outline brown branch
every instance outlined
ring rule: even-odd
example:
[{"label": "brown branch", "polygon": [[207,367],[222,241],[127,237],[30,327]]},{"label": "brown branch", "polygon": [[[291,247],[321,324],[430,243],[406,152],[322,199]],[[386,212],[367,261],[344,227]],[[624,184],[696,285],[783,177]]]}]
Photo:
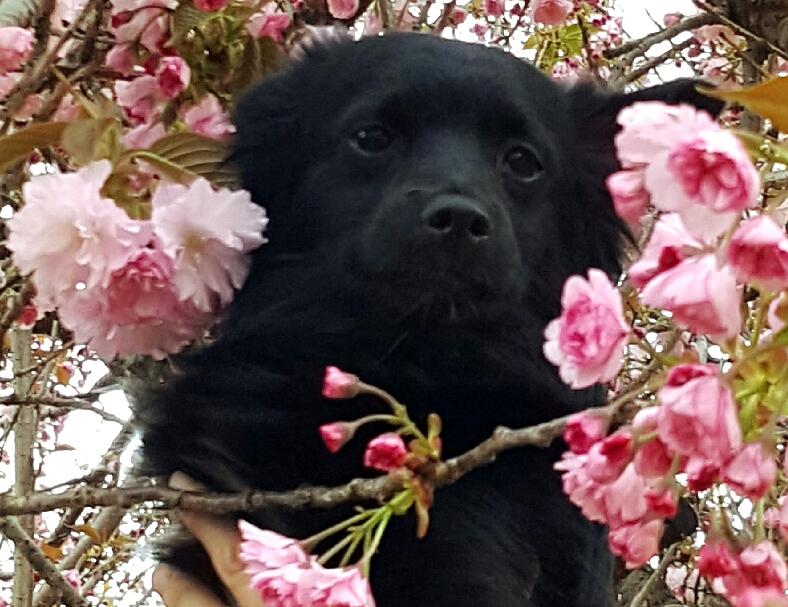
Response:
[{"label": "brown branch", "polygon": [[697,29],[699,27],[715,23],[718,21],[718,14],[713,14],[706,13],[690,17],[674,25],[636,40],[630,41],[619,46],[605,51],[604,54],[605,58],[611,59],[625,55],[629,55],[636,56],[644,54],[654,45],[671,39],[677,35],[686,31]]},{"label": "brown branch", "polygon": [[0,399],[0,405],[10,405],[23,406],[28,405],[52,407],[60,410],[47,414],[51,417],[57,417],[66,414],[72,410],[81,410],[88,411],[100,416],[105,420],[122,425],[126,424],[125,420],[96,406],[91,402],[83,399],[73,398],[43,397],[37,397],[17,398],[13,397],[6,399]]},{"label": "brown branch", "polygon": [[640,589],[631,602],[630,607],[640,607],[647,598],[653,586],[658,580],[663,579],[669,565],[673,562],[678,550],[678,545],[674,544],[664,553],[657,567],[652,574]]},{"label": "brown branch", "polygon": [[61,599],[64,604],[70,607],[87,607],[87,603],[79,594],[64,578],[54,565],[37,546],[35,542],[15,520],[7,518],[0,518],[0,531],[14,543],[16,551],[20,552],[30,564],[53,589],[62,594]]},{"label": "brown branch", "polygon": [[677,53],[679,53],[693,44],[691,39],[682,42],[674,46],[669,50],[662,54],[656,57],[650,58],[634,69],[623,77],[623,82],[628,83],[634,82],[647,74],[652,70],[658,67],[673,57]]}]

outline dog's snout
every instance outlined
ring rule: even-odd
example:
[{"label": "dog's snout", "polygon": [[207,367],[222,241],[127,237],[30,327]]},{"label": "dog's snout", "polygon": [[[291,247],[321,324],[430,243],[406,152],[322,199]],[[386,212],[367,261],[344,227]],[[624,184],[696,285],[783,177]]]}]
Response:
[{"label": "dog's snout", "polygon": [[427,232],[434,237],[459,239],[471,243],[479,243],[489,237],[492,227],[488,214],[483,210],[479,204],[471,199],[458,197],[439,198],[429,203],[424,209],[421,215],[422,223]]}]

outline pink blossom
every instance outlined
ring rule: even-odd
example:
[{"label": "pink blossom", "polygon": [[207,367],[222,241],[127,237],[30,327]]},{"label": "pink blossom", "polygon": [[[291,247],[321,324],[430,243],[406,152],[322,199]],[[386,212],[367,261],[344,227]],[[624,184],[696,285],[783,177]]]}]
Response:
[{"label": "pink blossom", "polygon": [[334,17],[338,19],[349,19],[355,16],[359,9],[359,0],[327,0],[327,5],[329,13]]},{"label": "pink blossom", "polygon": [[134,11],[113,11],[114,38],[117,43],[127,43],[139,41],[149,52],[158,53],[166,40],[168,33],[168,16],[161,8],[149,7]]},{"label": "pink blossom", "polygon": [[760,188],[759,176],[742,144],[731,132],[715,127],[684,137],[670,149],[657,155],[646,169],[646,186],[651,193],[653,205],[661,210],[678,212],[690,232],[698,236],[712,237],[717,235],[728,227],[741,211],[755,205]]},{"label": "pink blossom", "polygon": [[355,397],[359,392],[359,379],[356,375],[345,372],[334,366],[326,366],[322,389],[322,394],[325,398],[332,399],[346,399]]},{"label": "pink blossom", "polygon": [[134,44],[130,42],[113,45],[107,53],[105,60],[105,65],[109,68],[125,76],[131,75],[137,62],[137,56]]},{"label": "pink blossom", "polygon": [[562,484],[563,490],[573,504],[579,507],[586,518],[592,521],[603,523],[607,523],[604,501],[604,486],[589,475],[587,466],[588,460],[588,454],[579,455],[570,451],[564,453],[561,460],[555,464],[554,468],[562,473]]},{"label": "pink blossom", "polygon": [[8,27],[0,27],[0,74],[4,74],[20,69],[30,56],[35,40],[33,33],[26,29],[14,26]]},{"label": "pink blossom", "polygon": [[322,567],[318,563],[314,563],[304,577],[298,593],[298,604],[313,607],[376,607],[368,579],[364,577],[358,567],[335,568],[331,569]]},{"label": "pink blossom", "polygon": [[189,304],[178,301],[172,282],[173,270],[171,260],[159,250],[152,248],[140,248],[123,266],[112,273],[106,286],[97,286],[80,291],[60,303],[59,314],[65,326],[71,329],[79,343],[88,343],[102,358],[110,360],[117,356],[137,355],[150,355],[160,360],[168,354],[177,352],[203,332],[212,319]]},{"label": "pink blossom", "polygon": [[707,490],[716,482],[719,476],[719,465],[708,461],[700,457],[690,457],[686,462],[684,469],[687,479],[687,485],[691,492],[698,492]]},{"label": "pink blossom", "polygon": [[197,105],[193,105],[184,112],[183,119],[189,130],[195,133],[220,140],[226,139],[231,134],[235,132],[235,128],[231,123],[228,115],[222,107],[218,99],[213,94],[207,94],[202,97]]},{"label": "pink blossom", "polygon": [[677,514],[678,508],[678,497],[674,487],[657,488],[653,487],[646,490],[644,495],[648,512],[661,518],[668,519],[672,518]]},{"label": "pink blossom", "polygon": [[737,277],[744,282],[754,282],[776,292],[788,285],[788,238],[782,228],[767,215],[760,215],[741,223],[731,239],[727,253],[728,259]]},{"label": "pink blossom", "polygon": [[604,494],[605,511],[609,525],[613,528],[640,521],[644,518],[648,510],[648,505],[645,498],[646,490],[646,485],[643,479],[636,471],[633,464],[628,464],[618,478],[605,487]]},{"label": "pink blossom", "polygon": [[259,38],[268,37],[277,42],[281,42],[283,38],[284,33],[293,21],[289,14],[276,10],[274,2],[266,5],[262,10],[252,16],[247,24],[247,30],[252,37]]},{"label": "pink blossom", "polygon": [[32,329],[39,317],[38,309],[33,304],[26,304],[15,321],[16,325],[22,328]]},{"label": "pink blossom", "polygon": [[178,5],[178,0],[112,0],[113,14],[124,12],[134,12],[148,8],[156,8],[174,10]]},{"label": "pink blossom", "polygon": [[613,200],[615,210],[619,217],[631,225],[638,225],[640,219],[645,212],[650,202],[650,193],[645,189],[644,174],[642,170],[623,170],[610,175],[606,182],[608,190]]},{"label": "pink blossom", "polygon": [[228,0],[194,0],[195,7],[202,11],[207,12],[214,12],[222,9],[228,4]]},{"label": "pink blossom", "polygon": [[533,10],[533,18],[535,22],[553,26],[559,26],[564,24],[568,15],[573,10],[573,2],[570,0],[534,0],[532,4]]},{"label": "pink blossom", "polygon": [[652,307],[671,311],[676,323],[696,333],[707,334],[713,338],[722,339],[737,336],[741,328],[741,320],[740,302],[735,277],[728,267],[718,268],[716,257],[710,253],[686,259],[674,267],[661,273],[648,282],[642,292],[641,300],[645,304]]},{"label": "pink blossom", "polygon": [[658,154],[669,152],[676,141],[681,141],[690,133],[694,133],[709,129],[719,129],[710,114],[688,105],[668,105],[660,101],[634,103],[620,112],[617,119],[622,128],[615,138],[615,143],[619,159],[625,168],[637,168],[650,164]]},{"label": "pink blossom", "polygon": [[788,293],[783,292],[771,302],[768,309],[767,316],[768,323],[771,330],[777,333],[783,330],[788,322]]},{"label": "pink blossom", "polygon": [[268,530],[261,529],[243,520],[238,520],[238,526],[242,540],[240,548],[240,556],[246,567],[245,571],[251,575],[267,570],[278,568],[292,564],[303,564],[308,561],[308,557],[297,540]]},{"label": "pink blossom", "polygon": [[116,81],[115,86],[115,91],[118,103],[124,110],[130,121],[135,125],[151,122],[156,119],[165,100],[161,92],[157,78],[149,75],[143,75],[128,81]]},{"label": "pink blossom", "polygon": [[747,604],[760,607],[768,604],[766,600],[771,600],[784,595],[787,583],[786,576],[787,572],[785,560],[772,543],[767,540],[748,546],[738,554],[734,570],[721,578],[725,589],[724,595],[737,605],[742,604]]},{"label": "pink blossom", "polygon": [[654,519],[647,522],[639,522],[613,529],[609,532],[608,541],[611,551],[623,559],[627,568],[632,569],[640,567],[659,551],[659,544],[664,528],[664,523],[662,519]]},{"label": "pink blossom", "polygon": [[157,82],[162,95],[167,99],[173,99],[182,93],[189,84],[191,73],[190,68],[182,58],[175,56],[162,57],[156,76]]},{"label": "pink blossom", "polygon": [[484,2],[485,10],[486,14],[491,17],[496,18],[500,17],[504,11],[504,5],[503,0],[485,0]]},{"label": "pink blossom", "polygon": [[348,441],[352,439],[356,429],[356,425],[346,422],[336,422],[327,424],[320,425],[319,432],[322,440],[328,451],[332,453],[338,452]]},{"label": "pink blossom", "polygon": [[53,120],[57,121],[70,122],[76,120],[80,117],[82,110],[81,106],[75,103],[73,96],[68,94],[62,98],[60,103],[53,116]]},{"label": "pink blossom", "polygon": [[406,463],[409,453],[401,436],[391,432],[380,435],[369,442],[364,454],[364,465],[371,468],[384,472],[388,472],[401,467]]},{"label": "pink blossom", "polygon": [[[112,168],[108,161],[99,161],[86,166],[75,173],[45,175],[33,178],[23,186],[24,207],[8,221],[9,235],[7,245],[13,252],[16,265],[24,273],[34,273],[33,279],[37,289],[39,305],[52,308],[61,297],[74,293],[78,283],[84,283],[87,287],[107,283],[112,272],[126,264],[131,253],[147,238],[143,224],[132,220],[110,200],[102,197],[100,191]],[[61,204],[53,205],[52,200],[59,200]]]},{"label": "pink blossom", "polygon": [[587,465],[589,476],[598,482],[609,482],[618,477],[630,460],[633,452],[633,443],[632,436],[628,431],[620,430],[591,446],[587,454]]},{"label": "pink blossom", "polygon": [[595,383],[611,381],[620,370],[623,360],[623,348],[628,338],[629,328],[624,319],[620,294],[601,270],[591,269],[586,280],[580,276],[571,276],[564,285],[561,302],[563,310],[561,316],[548,324],[545,331],[546,341],[543,348],[546,359],[558,366],[561,379],[573,388],[585,388]]},{"label": "pink blossom", "polygon": [[148,148],[167,133],[164,125],[160,122],[140,124],[124,134],[122,138],[123,144],[128,148],[144,149]]},{"label": "pink blossom", "polygon": [[152,225],[165,253],[175,260],[173,281],[180,301],[191,301],[199,310],[208,311],[215,309],[217,304],[224,307],[232,298],[234,290],[240,287],[245,280],[249,266],[248,254],[266,241],[262,234],[267,222],[264,209],[251,201],[247,191],[214,190],[206,179],[198,178],[192,185],[161,184],[152,197]]},{"label": "pink blossom", "polygon": [[654,438],[639,446],[634,458],[634,465],[639,474],[647,478],[661,478],[667,475],[670,470],[673,458],[671,453],[667,446],[659,438]]},{"label": "pink blossom", "polygon": [[653,231],[645,248],[639,259],[631,266],[628,272],[629,281],[638,288],[644,287],[650,280],[659,274],[676,266],[691,253],[700,251],[702,244],[687,231],[678,215],[674,213],[668,213],[661,216],[654,226]]},{"label": "pink blossom", "polygon": [[783,540],[788,542],[788,497],[784,496],[779,501],[780,506],[779,511],[779,532]]},{"label": "pink blossom", "polygon": [[259,592],[265,607],[299,607],[303,604],[300,597],[305,578],[310,572],[310,568],[306,565],[299,563],[292,563],[278,568],[262,570],[252,575],[251,587]]},{"label": "pink blossom", "polygon": [[741,444],[742,439],[732,394],[715,369],[709,365],[685,365],[677,365],[670,371],[665,385],[658,391],[658,398],[662,404],[658,425],[659,438],[672,450],[682,455],[702,459],[712,464],[722,465]]},{"label": "pink blossom", "polygon": [[722,468],[722,480],[739,494],[753,500],[761,499],[772,486],[777,476],[777,466],[774,455],[762,442],[753,442],[745,445],[741,448],[733,456]]},{"label": "pink blossom", "polygon": [[563,435],[565,441],[572,451],[579,454],[587,452],[593,444],[603,439],[606,435],[609,422],[601,415],[585,411],[571,416],[567,421]]},{"label": "pink blossom", "polygon": [[729,41],[733,41],[739,37],[726,25],[717,24],[711,25],[701,26],[693,31],[693,37],[700,42],[705,43],[719,42],[723,40],[723,38]]},{"label": "pink blossom", "polygon": [[727,575],[735,571],[738,565],[737,560],[737,556],[731,549],[727,542],[715,539],[711,539],[702,546],[699,552],[699,556],[697,567],[701,574],[708,579],[716,579]]},{"label": "pink blossom", "polygon": [[700,579],[700,573],[696,567],[688,572],[686,565],[674,566],[672,565],[667,567],[665,578],[665,583],[668,588],[675,597],[687,605],[698,605],[700,600],[704,597],[707,585],[703,579]]},{"label": "pink blossom", "polygon": [[683,20],[684,16],[682,13],[675,12],[673,13],[668,13],[663,16],[663,23],[665,27],[669,27],[677,24]]}]

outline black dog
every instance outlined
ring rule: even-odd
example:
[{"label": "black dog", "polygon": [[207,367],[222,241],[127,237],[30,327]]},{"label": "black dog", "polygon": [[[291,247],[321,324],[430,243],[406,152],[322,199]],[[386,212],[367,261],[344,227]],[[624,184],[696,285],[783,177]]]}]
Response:
[{"label": "black dog", "polygon": [[[358,437],[337,455],[329,455],[318,436],[318,425],[384,410],[379,402],[367,399],[336,402],[321,398],[323,367],[333,363],[402,398],[420,423],[431,410],[442,415],[445,456],[456,455],[487,437],[497,425],[526,426],[599,402],[600,392],[565,389],[541,354],[543,327],[558,314],[560,289],[567,276],[596,266],[615,273],[624,229],[614,213],[603,181],[616,167],[613,143],[616,115],[626,104],[647,99],[692,103],[717,111],[720,105],[695,93],[693,83],[684,80],[631,95],[601,93],[585,86],[562,90],[529,65],[497,50],[420,35],[390,35],[311,51],[305,59],[255,88],[238,106],[235,157],[244,185],[270,215],[269,243],[256,253],[251,275],[233,305],[217,344],[179,362],[179,376],[139,406],[147,472],[162,475],[179,469],[214,489],[289,489],[305,484],[338,484],[365,474],[360,455],[370,432]],[[379,607],[426,605],[433,607],[599,607],[612,601],[611,563],[603,529],[586,521],[562,494],[558,475],[551,470],[558,449],[521,449],[437,492],[428,537],[416,540],[413,519],[398,519],[390,527],[372,568],[372,585]],[[342,512],[266,512],[252,518],[256,523],[301,538],[349,514]],[[189,571],[201,566],[197,547],[174,548],[169,559]]]}]

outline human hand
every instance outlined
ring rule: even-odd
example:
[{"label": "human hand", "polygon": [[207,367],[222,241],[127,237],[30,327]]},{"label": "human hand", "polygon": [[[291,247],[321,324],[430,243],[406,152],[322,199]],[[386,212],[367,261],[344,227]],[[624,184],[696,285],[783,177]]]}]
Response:
[{"label": "human hand", "polygon": [[[264,607],[262,600],[257,592],[250,587],[250,577],[244,570],[244,565],[239,556],[241,538],[236,528],[217,518],[194,512],[180,511],[179,516],[182,523],[202,545],[208,554],[218,576],[234,599],[238,607]],[[167,607],[227,607],[213,592],[198,581],[168,565],[160,564],[154,570],[152,584],[153,588],[162,598]],[[171,488],[190,491],[199,491],[204,489],[184,474],[177,472],[169,479]]]}]

